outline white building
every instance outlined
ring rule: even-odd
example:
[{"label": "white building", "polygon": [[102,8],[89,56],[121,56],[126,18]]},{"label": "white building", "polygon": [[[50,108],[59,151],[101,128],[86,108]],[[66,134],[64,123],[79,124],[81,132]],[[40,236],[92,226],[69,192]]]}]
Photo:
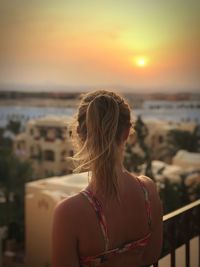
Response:
[{"label": "white building", "polygon": [[152,147],[160,146],[166,139],[168,133],[172,130],[180,130],[184,131],[193,132],[196,126],[196,123],[194,122],[168,122],[160,120],[154,119],[146,121],[145,122],[146,126],[147,125],[149,132],[149,133],[147,137],[147,143],[152,145]]},{"label": "white building", "polygon": [[192,122],[169,122],[158,120],[154,119],[156,120],[150,120],[145,122],[148,128],[148,135],[146,139],[145,140],[148,145],[152,148],[152,158],[155,159],[161,159],[161,160],[171,164],[171,156],[168,150],[168,135],[170,131],[175,130],[186,131],[192,133],[196,127],[196,123]]},{"label": "white building", "polygon": [[173,164],[176,165],[180,166],[181,168],[188,169],[199,169],[200,171],[200,153],[196,153],[190,152],[183,150],[179,150],[175,156],[173,158]]},{"label": "white building", "polygon": [[85,188],[88,182],[88,177],[87,173],[83,173],[79,174],[70,174],[66,176],[49,178],[27,183],[26,186],[26,198],[25,215],[26,219],[25,223],[26,229],[26,262],[25,266],[30,267],[46,267],[50,266],[51,258],[51,237],[52,223],[53,211],[57,203],[64,198],[66,198],[80,191]]},{"label": "white building", "polygon": [[20,134],[16,136],[14,143],[14,153],[22,159],[30,159],[34,170],[35,178],[47,177],[57,175],[63,175],[71,172],[72,167],[70,161],[66,161],[65,156],[73,156],[74,152],[72,144],[71,136],[72,132],[70,126],[70,118],[67,116],[48,116],[43,118],[33,119],[28,122],[26,126],[25,132]]}]

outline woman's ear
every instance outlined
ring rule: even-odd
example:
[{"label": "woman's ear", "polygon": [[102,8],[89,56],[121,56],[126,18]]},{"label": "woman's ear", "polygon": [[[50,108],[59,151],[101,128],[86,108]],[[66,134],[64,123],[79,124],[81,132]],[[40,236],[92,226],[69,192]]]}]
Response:
[{"label": "woman's ear", "polygon": [[123,132],[122,137],[122,141],[125,142],[128,138],[130,131],[130,126],[128,127],[126,127]]}]

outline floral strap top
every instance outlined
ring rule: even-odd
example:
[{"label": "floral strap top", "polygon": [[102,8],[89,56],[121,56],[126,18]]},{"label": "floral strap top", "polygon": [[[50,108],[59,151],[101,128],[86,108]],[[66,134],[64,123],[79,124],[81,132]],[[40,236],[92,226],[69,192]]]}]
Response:
[{"label": "floral strap top", "polygon": [[104,238],[105,250],[104,252],[93,256],[84,257],[80,257],[80,266],[83,267],[93,267],[98,266],[112,257],[118,254],[140,247],[145,247],[148,243],[149,239],[151,235],[151,221],[152,223],[151,214],[151,209],[148,191],[147,190],[143,182],[138,178],[137,179],[144,193],[145,202],[145,206],[147,214],[148,220],[149,229],[150,229],[149,233],[144,237],[138,240],[134,241],[124,244],[120,247],[109,250],[109,244],[108,231],[106,223],[106,221],[101,204],[91,191],[87,190],[80,191],[88,200],[94,209],[96,213],[99,224],[101,228],[102,234]]}]

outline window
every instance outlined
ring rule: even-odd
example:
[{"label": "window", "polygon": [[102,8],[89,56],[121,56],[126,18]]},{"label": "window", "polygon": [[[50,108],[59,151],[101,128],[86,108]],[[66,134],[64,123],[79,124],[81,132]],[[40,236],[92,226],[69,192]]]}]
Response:
[{"label": "window", "polygon": [[30,135],[33,136],[34,134],[34,129],[31,128],[30,131]]},{"label": "window", "polygon": [[71,158],[74,154],[73,150],[69,150],[69,155]]},{"label": "window", "polygon": [[63,137],[62,133],[62,129],[60,128],[56,128],[56,136],[58,139],[62,139]]},{"label": "window", "polygon": [[54,161],[55,159],[55,155],[54,151],[50,150],[45,150],[44,153],[44,157],[46,161]]},{"label": "window", "polygon": [[158,140],[160,144],[163,143],[164,139],[163,141],[163,136],[159,136]]},{"label": "window", "polygon": [[50,128],[47,130],[46,137],[46,141],[54,141],[55,139],[55,129],[54,128]]},{"label": "window", "polygon": [[35,128],[34,134],[34,138],[35,140],[39,140],[40,136],[40,130],[37,126],[37,128]]},{"label": "window", "polygon": [[46,138],[47,134],[47,130],[45,128],[41,128],[40,131],[40,133],[41,137],[42,137]]}]

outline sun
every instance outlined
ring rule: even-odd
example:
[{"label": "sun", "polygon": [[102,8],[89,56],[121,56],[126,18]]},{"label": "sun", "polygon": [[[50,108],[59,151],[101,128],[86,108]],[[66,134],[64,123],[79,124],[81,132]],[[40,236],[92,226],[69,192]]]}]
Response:
[{"label": "sun", "polygon": [[136,65],[138,67],[143,68],[147,66],[148,65],[148,61],[147,57],[141,56],[137,57],[136,56],[133,60],[134,65]]},{"label": "sun", "polygon": [[146,63],[144,58],[142,58],[138,60],[137,63],[138,65],[142,67],[145,66]]}]

